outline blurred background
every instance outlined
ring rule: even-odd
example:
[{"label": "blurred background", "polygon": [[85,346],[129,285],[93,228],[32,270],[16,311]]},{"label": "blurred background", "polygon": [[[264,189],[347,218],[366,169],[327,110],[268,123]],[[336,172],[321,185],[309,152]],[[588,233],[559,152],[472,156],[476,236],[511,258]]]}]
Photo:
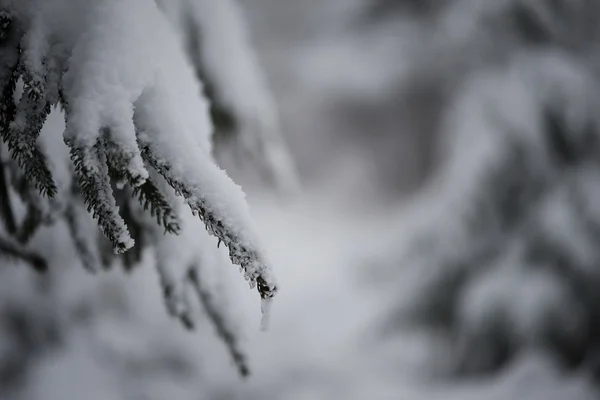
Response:
[{"label": "blurred background", "polygon": [[[283,200],[269,194],[243,166],[225,166],[249,194],[251,210],[273,259],[281,289],[272,310],[270,330],[259,333],[259,303],[233,269],[230,288],[246,329],[252,376],[240,379],[210,325],[191,335],[167,317],[154,273],[139,269],[126,277],[116,270],[101,277],[89,277],[80,270],[62,273],[60,289],[44,294],[45,279],[33,278],[26,267],[1,271],[0,384],[7,399],[395,399],[596,399],[600,364],[600,207],[600,112],[600,2],[588,0],[239,0],[252,41],[278,109],[282,131],[302,180],[302,194]],[[39,235],[33,239],[45,247],[59,249],[61,237]],[[69,263],[70,254],[56,250],[53,261]]]}]

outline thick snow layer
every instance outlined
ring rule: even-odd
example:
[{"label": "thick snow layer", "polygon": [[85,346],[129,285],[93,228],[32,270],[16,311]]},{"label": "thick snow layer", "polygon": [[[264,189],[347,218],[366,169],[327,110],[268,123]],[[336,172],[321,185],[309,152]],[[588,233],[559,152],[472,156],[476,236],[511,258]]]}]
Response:
[{"label": "thick snow layer", "polygon": [[244,15],[236,0],[213,1],[209,0],[156,0],[175,28],[180,31],[184,44],[189,51],[190,59],[197,71],[206,81],[206,86],[210,90],[218,108],[223,109],[233,120],[233,132],[220,132],[220,127],[216,126],[216,136],[231,135],[235,138],[227,145],[215,149],[215,155],[220,162],[227,162],[231,158],[235,159],[234,164],[241,164],[244,158],[249,158],[255,168],[280,191],[290,194],[299,191],[299,179],[290,155],[283,139],[278,112],[278,106],[272,97],[268,82],[263,71],[263,66],[256,55],[252,38],[246,26]]},{"label": "thick snow layer", "polygon": [[[67,1],[63,0],[25,0],[10,7],[24,31],[22,65],[26,91],[35,91],[36,106],[56,103],[60,97],[66,120],[63,137],[71,149],[71,155],[85,200],[105,235],[110,238],[117,253],[132,248],[134,242],[118,209],[108,178],[107,149],[109,166],[125,174],[132,186],[141,186],[149,176],[146,163],[159,172],[174,189],[184,196],[193,213],[205,223],[207,232],[218,237],[230,250],[230,260],[242,267],[251,286],[258,284],[262,297],[273,297],[277,288],[265,252],[256,235],[243,192],[216,164],[211,154],[213,128],[207,100],[202,96],[202,86],[177,31],[154,1],[138,0]],[[245,104],[253,104],[252,96],[266,108],[257,114],[275,113],[273,105],[264,99],[268,93],[244,36],[243,24],[234,14],[227,27],[236,38],[226,46],[244,54],[243,74],[238,78],[256,85],[244,92]],[[221,39],[218,23],[206,39],[209,48]],[[48,153],[51,166],[61,165],[64,154]],[[11,125],[13,129],[25,130],[24,115]],[[30,110],[28,98],[21,99],[18,107]],[[222,12],[207,5],[218,16]],[[58,181],[71,181],[59,175]]]}]

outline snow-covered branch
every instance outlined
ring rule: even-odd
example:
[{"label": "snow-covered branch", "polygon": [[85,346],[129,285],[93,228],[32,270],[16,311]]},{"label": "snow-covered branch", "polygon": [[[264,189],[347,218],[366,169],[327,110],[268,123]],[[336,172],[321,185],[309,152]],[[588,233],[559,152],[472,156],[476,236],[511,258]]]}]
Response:
[{"label": "snow-covered branch", "polygon": [[[0,132],[8,154],[1,154],[0,211],[7,232],[25,244],[41,225],[64,221],[83,266],[94,274],[120,260],[127,270],[142,260],[146,246],[157,250],[157,269],[169,312],[191,328],[195,323],[184,288],[192,284],[244,375],[248,370],[243,352],[237,347],[236,333],[225,324],[220,310],[212,301],[215,295],[201,279],[201,272],[178,274],[182,262],[187,272],[199,257],[172,257],[172,249],[188,247],[195,252],[206,252],[209,245],[216,249],[221,242],[228,248],[230,261],[239,266],[252,287],[256,286],[264,305],[278,291],[268,258],[256,231],[242,190],[218,167],[212,155],[213,124],[210,109],[223,100],[245,124],[258,124],[249,141],[258,144],[258,160],[269,159],[281,143],[278,135],[275,109],[246,38],[241,19],[233,5],[221,5],[220,1],[185,2],[197,28],[202,27],[202,63],[212,71],[206,77],[198,72],[200,49],[190,47],[190,36],[183,35],[153,0],[0,0]],[[32,259],[19,243],[8,248],[9,241],[1,243],[0,253]],[[293,185],[295,177],[288,164],[272,165],[273,171]],[[203,236],[216,236],[214,243],[188,235],[195,222],[204,228]],[[226,63],[240,61],[223,76],[215,63],[224,61],[220,53],[228,54]],[[11,205],[17,199],[25,205],[25,216],[14,215]],[[205,85],[218,87],[225,97],[206,97]],[[106,253],[107,241],[115,254]],[[106,239],[97,234],[96,224]]]}]

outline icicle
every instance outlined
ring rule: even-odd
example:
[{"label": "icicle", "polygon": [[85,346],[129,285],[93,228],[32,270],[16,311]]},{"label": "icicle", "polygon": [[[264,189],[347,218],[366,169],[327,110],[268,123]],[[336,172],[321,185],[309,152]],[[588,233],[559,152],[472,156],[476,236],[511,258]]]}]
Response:
[{"label": "icicle", "polygon": [[270,323],[270,318],[271,310],[273,299],[271,298],[265,298],[261,299],[261,313],[262,311],[261,323],[260,327],[261,331],[267,331],[269,327]]}]

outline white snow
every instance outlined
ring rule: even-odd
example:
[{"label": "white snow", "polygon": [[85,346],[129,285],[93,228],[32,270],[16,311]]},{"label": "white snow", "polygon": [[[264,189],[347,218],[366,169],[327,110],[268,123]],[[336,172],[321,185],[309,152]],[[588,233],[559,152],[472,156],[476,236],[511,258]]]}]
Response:
[{"label": "white snow", "polygon": [[[137,140],[150,148],[158,166],[169,169],[169,181],[185,194],[188,205],[205,220],[208,232],[220,237],[230,249],[232,260],[244,267],[245,276],[252,286],[260,276],[274,295],[275,281],[265,252],[256,235],[243,192],[215,163],[210,153],[213,129],[208,112],[208,104],[202,96],[202,87],[187,56],[177,31],[154,1],[140,0],[84,0],[75,2],[63,0],[26,0],[15,6],[25,27],[24,55],[27,78],[43,98],[56,100],[59,81],[66,102],[64,138],[71,148],[78,149],[85,169],[97,176],[98,204],[93,210],[107,215],[97,216],[107,221],[101,228],[121,247],[130,248],[133,244],[123,220],[119,217],[110,187],[102,178],[108,171],[104,163],[105,155],[102,148],[91,150],[99,141],[101,135],[110,141],[112,156],[108,160],[125,164],[116,166],[127,171],[132,184],[141,185],[149,176]],[[253,96],[242,96],[245,107],[260,105],[259,115],[275,125],[275,111],[260,71],[246,42],[245,29],[233,6],[207,5],[202,6],[219,17],[219,22],[227,22],[227,29],[233,36],[229,61],[236,61],[239,53],[245,74],[231,73],[219,80],[226,86],[232,78],[236,87],[248,81],[253,86],[237,88]],[[216,53],[222,37],[221,23],[213,25],[204,43]],[[51,71],[47,75],[43,65],[51,66]],[[50,163],[63,162],[50,159]],[[213,54],[208,59],[219,58]]]},{"label": "white snow", "polygon": [[300,183],[293,162],[283,139],[277,105],[272,97],[268,82],[263,74],[263,67],[257,58],[253,48],[253,44],[240,8],[235,0],[214,1],[210,0],[159,0],[158,3],[165,11],[176,28],[181,31],[186,46],[191,47],[191,62],[206,75],[217,99],[235,118],[236,128],[234,146],[230,146],[214,155],[220,159],[227,159],[227,152],[233,152],[237,158],[248,156],[259,171],[270,175],[274,185],[285,193],[292,194],[298,191]]},{"label": "white snow", "polygon": [[[58,22],[79,14],[82,20],[51,24],[46,28],[59,37],[77,37],[81,42],[64,44],[68,47],[88,43],[90,48],[77,48],[83,67],[93,72],[104,55],[119,57],[125,49],[145,59],[121,63],[122,71],[98,70],[97,81],[79,81],[77,68],[71,70],[72,89],[82,102],[79,111],[99,127],[105,111],[120,104],[115,123],[120,144],[134,146],[129,119],[133,116],[164,161],[170,162],[175,174],[190,180],[194,193],[186,199],[189,204],[207,198],[209,210],[238,229],[234,231],[244,243],[259,249],[268,248],[283,288],[270,313],[262,307],[264,323],[270,315],[270,330],[259,333],[258,298],[246,289],[227,259],[227,249],[216,250],[216,242],[178,197],[177,204],[183,216],[184,229],[181,238],[164,241],[158,260],[165,265],[163,279],[177,286],[189,264],[198,261],[200,275],[205,279],[206,289],[219,298],[220,314],[236,330],[240,324],[253,327],[247,348],[254,376],[241,384],[210,324],[199,323],[197,334],[186,332],[165,313],[162,294],[151,258],[128,277],[117,271],[91,278],[82,273],[63,227],[37,235],[33,245],[47,253],[56,269],[48,298],[32,284],[36,282],[21,265],[3,264],[0,295],[3,304],[16,303],[43,315],[57,316],[68,329],[63,347],[37,357],[23,400],[128,399],[137,398],[158,399],[236,398],[245,399],[399,399],[413,400],[482,399],[584,400],[598,398],[590,378],[581,372],[567,374],[534,347],[523,354],[504,372],[485,380],[449,382],[429,381],[422,373],[430,358],[441,359],[452,357],[429,336],[411,337],[401,333],[387,341],[378,336],[380,315],[404,301],[419,299],[423,270],[412,271],[399,283],[389,274],[387,285],[377,285],[378,270],[359,271],[364,250],[379,249],[379,242],[387,238],[393,254],[369,254],[395,266],[405,255],[409,228],[426,229],[429,222],[440,225],[437,250],[431,257],[455,256],[468,248],[470,238],[457,220],[470,210],[460,201],[483,179],[474,169],[481,161],[497,162],[497,146],[504,143],[493,135],[477,136],[490,125],[481,115],[481,98],[488,96],[502,104],[501,113],[509,114],[528,135],[521,138],[536,146],[536,123],[525,117],[536,109],[534,96],[515,82],[528,77],[518,76],[506,84],[505,77],[474,89],[476,93],[459,105],[455,130],[464,135],[458,142],[457,153],[473,145],[472,164],[461,159],[448,176],[462,178],[448,200],[460,210],[432,206],[438,197],[403,212],[415,212],[409,225],[401,225],[396,208],[369,209],[341,207],[342,200],[351,203],[340,184],[357,178],[353,168],[332,175],[327,187],[314,188],[314,193],[284,206],[264,199],[254,202],[251,222],[242,192],[210,158],[208,107],[198,96],[201,87],[189,84],[194,69],[175,51],[180,44],[148,0],[80,0],[76,5],[85,10],[79,13],[68,11],[63,0],[22,0],[44,12],[56,12]],[[515,246],[490,274],[482,274],[464,294],[460,310],[466,326],[476,329],[495,307],[509,315],[517,333],[535,342],[537,333],[553,314],[565,330],[584,323],[585,318],[570,312],[572,297],[552,274],[519,270],[520,246]],[[87,18],[99,9],[139,29],[130,39],[116,44],[117,54],[103,51],[112,41],[72,33],[103,30]],[[556,209],[560,193],[541,208],[539,214],[553,213],[547,227],[559,231],[571,209]],[[383,88],[386,78],[352,81],[353,94],[365,87]],[[588,170],[579,189],[595,196],[599,188],[583,184],[596,176]],[[151,37],[164,53],[146,47],[129,49]],[[91,318],[85,323],[67,320],[72,311],[82,309],[83,318]],[[270,271],[253,262],[260,271],[245,271],[251,277],[261,272],[271,284]],[[255,106],[232,94],[239,108]],[[363,75],[368,68],[360,66],[348,76]],[[121,84],[127,90],[113,92],[110,82]],[[59,113],[53,113],[51,122],[61,129]],[[93,108],[97,89],[102,108]],[[561,69],[560,60],[555,60],[546,67]],[[587,87],[585,82],[572,91],[571,96]],[[595,217],[597,205],[585,203]],[[85,141],[98,133],[83,131]],[[576,248],[585,244],[573,239],[569,244]],[[147,18],[157,24],[151,27],[140,21]],[[317,61],[308,77],[323,66]],[[54,160],[57,169],[64,167],[61,158]],[[237,316],[230,305],[242,305]],[[220,30],[218,17],[211,29]],[[568,226],[568,232],[577,232],[578,226]],[[532,160],[545,167],[544,158]],[[0,343],[11,343],[9,338],[0,337]]]}]

